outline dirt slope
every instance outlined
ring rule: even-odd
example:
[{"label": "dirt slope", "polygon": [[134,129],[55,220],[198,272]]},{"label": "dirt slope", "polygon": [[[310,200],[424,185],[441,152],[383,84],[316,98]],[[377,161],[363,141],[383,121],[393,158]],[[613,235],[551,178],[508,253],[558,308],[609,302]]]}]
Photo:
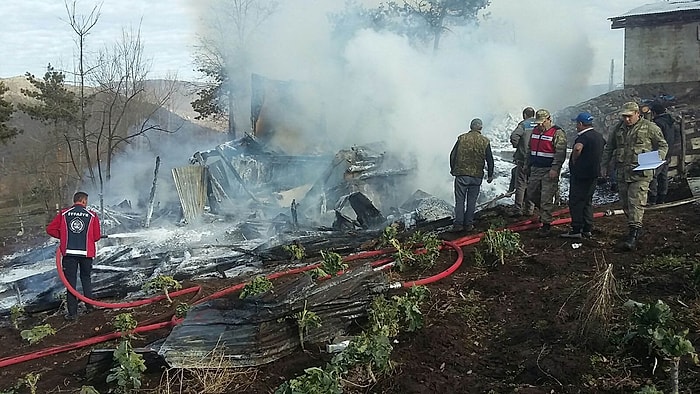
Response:
[{"label": "dirt slope", "polygon": [[[424,308],[425,326],[419,332],[400,335],[391,355],[396,367],[391,374],[379,377],[376,383],[360,387],[347,384],[344,392],[371,393],[550,393],[633,392],[650,383],[669,393],[668,361],[661,359],[653,375],[654,359],[643,349],[618,345],[627,330],[628,314],[622,305],[628,299],[646,303],[662,300],[671,307],[679,326],[691,330],[687,339],[700,344],[700,303],[693,279],[693,265],[700,263],[700,206],[690,204],[656,211],[648,211],[645,217],[645,231],[638,251],[624,253],[616,251],[615,244],[626,228],[624,217],[614,216],[597,219],[593,239],[585,240],[578,245],[558,237],[540,238],[532,231],[521,232],[524,253],[509,258],[504,265],[487,261],[478,264],[474,259],[476,246],[464,247],[465,262],[455,274],[430,286],[431,298]],[[0,391],[10,389],[18,379],[30,372],[40,373],[39,392],[76,392],[85,382],[84,374],[89,348],[60,354],[0,369]],[[28,346],[11,327],[0,329],[0,358],[61,344],[112,330],[107,323],[116,312],[99,310],[82,316],[78,324],[66,324],[60,315],[32,317],[26,324],[49,322],[59,328],[57,334],[38,345]],[[266,366],[241,372],[227,392],[269,393],[285,380],[303,373],[304,368],[324,365],[329,356],[308,345],[308,350]],[[580,316],[597,267],[612,264],[617,284],[609,337],[576,335],[581,323]],[[681,361],[681,392],[700,391],[700,369],[687,358]],[[174,311],[167,303],[132,310],[139,321],[156,321]],[[154,370],[145,375],[143,392],[155,392],[161,381],[161,371]],[[479,222],[478,229],[483,231],[492,223],[515,220],[495,216]],[[439,264],[442,270],[454,261],[455,252],[442,252]],[[156,331],[136,344],[144,344],[166,333]],[[231,283],[207,283],[209,291]],[[107,342],[99,347],[113,348],[116,342]],[[601,211],[617,206],[598,207]],[[104,393],[106,387],[95,385]],[[456,235],[441,234],[447,239]]]}]

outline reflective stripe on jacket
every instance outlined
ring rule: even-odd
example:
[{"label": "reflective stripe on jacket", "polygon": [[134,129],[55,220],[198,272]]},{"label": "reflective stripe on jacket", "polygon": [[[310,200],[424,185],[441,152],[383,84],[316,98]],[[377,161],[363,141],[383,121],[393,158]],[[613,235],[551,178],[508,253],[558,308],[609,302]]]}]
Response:
[{"label": "reflective stripe on jacket", "polygon": [[556,133],[559,128],[554,126],[543,133],[540,133],[539,128],[535,128],[532,132],[530,139],[530,165],[536,167],[551,167],[554,159],[555,153],[554,138]]}]

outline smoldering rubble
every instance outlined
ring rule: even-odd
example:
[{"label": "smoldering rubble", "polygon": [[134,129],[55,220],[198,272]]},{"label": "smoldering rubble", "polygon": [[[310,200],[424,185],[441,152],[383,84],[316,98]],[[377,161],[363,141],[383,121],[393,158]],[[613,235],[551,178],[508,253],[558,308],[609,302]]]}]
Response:
[{"label": "smoldering rubble", "polygon": [[[251,135],[191,155],[189,164],[170,170],[181,206],[177,207],[157,204],[157,190],[143,190],[151,199],[145,206],[135,207],[128,201],[102,209],[101,218],[107,239],[101,241],[93,268],[94,298],[127,300],[146,297],[141,288],[144,283],[161,275],[171,276],[177,280],[206,280],[212,278],[248,278],[297,266],[284,246],[293,242],[304,246],[308,259],[320,255],[321,250],[349,254],[360,250],[362,244],[377,238],[386,225],[396,222],[407,228],[436,228],[450,224],[453,207],[448,203],[420,190],[411,190],[411,180],[417,168],[415,161],[391,153],[381,144],[348,147],[331,155],[291,155],[267,149]],[[49,311],[58,308],[65,290],[56,273],[55,254],[57,243],[49,239],[42,245],[3,259],[0,280],[0,314],[7,315],[13,305],[22,304],[27,312]],[[349,289],[380,288],[381,280],[369,270],[363,268],[361,278],[331,282],[339,286],[324,286],[326,290],[337,289],[322,297],[339,297]],[[341,332],[350,320],[339,318],[344,315],[357,317],[363,314],[371,296],[353,296],[354,301],[331,312],[341,320],[333,332]],[[186,320],[167,342],[169,359],[178,360],[185,356],[177,352],[190,340],[177,338],[180,332],[189,339]],[[222,325],[212,321],[209,332],[204,329],[198,350],[189,347],[188,353],[206,351],[216,345]],[[291,291],[285,300],[274,302],[295,307],[284,309],[285,313],[297,308],[299,299],[314,298],[312,289],[302,284],[299,290]],[[207,317],[209,308],[220,308],[220,301],[198,305],[194,315]],[[275,358],[266,353],[266,357],[238,363],[255,365]],[[162,187],[162,174],[155,170],[153,188]],[[275,337],[286,344],[278,353],[283,356],[292,346],[280,337]],[[274,342],[255,346],[275,346]]]}]

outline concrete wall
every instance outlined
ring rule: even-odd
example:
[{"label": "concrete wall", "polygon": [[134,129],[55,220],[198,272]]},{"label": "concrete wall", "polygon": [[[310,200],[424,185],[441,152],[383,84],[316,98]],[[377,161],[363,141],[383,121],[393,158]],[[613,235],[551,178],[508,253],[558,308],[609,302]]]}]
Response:
[{"label": "concrete wall", "polygon": [[685,82],[700,81],[700,28],[700,22],[646,27],[625,27],[625,50],[624,83],[625,87],[654,83]]}]

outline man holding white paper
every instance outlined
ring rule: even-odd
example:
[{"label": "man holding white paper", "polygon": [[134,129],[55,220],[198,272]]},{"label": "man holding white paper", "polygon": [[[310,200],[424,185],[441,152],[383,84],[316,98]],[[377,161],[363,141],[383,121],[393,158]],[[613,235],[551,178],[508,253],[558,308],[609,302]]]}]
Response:
[{"label": "man holding white paper", "polygon": [[[641,117],[638,104],[631,102],[624,104],[620,113],[623,119],[621,123],[611,131],[604,149],[601,170],[601,175],[605,176],[610,161],[615,160],[620,201],[628,222],[629,232],[621,242],[620,247],[625,250],[635,250],[637,240],[641,232],[643,215],[650,182],[654,173],[654,163],[649,168],[649,162],[657,161],[662,162],[668,151],[668,145],[659,127],[652,122]],[[658,150],[658,156],[654,161],[654,154],[646,154]]]}]

